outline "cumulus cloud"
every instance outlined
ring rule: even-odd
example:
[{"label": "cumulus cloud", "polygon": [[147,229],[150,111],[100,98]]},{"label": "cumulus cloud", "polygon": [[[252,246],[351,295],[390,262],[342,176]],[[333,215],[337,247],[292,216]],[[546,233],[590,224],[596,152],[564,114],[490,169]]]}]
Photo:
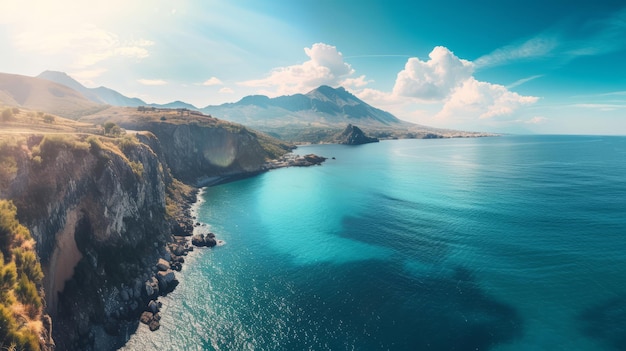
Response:
[{"label": "cumulus cloud", "polygon": [[394,94],[400,96],[411,97],[429,101],[437,100],[441,100],[448,96],[453,90],[472,76],[473,70],[473,64],[466,60],[460,59],[454,55],[451,51],[444,47],[439,46],[434,48],[430,54],[428,61],[422,61],[417,58],[410,58],[407,62],[404,69],[398,73],[395,85],[393,89]]},{"label": "cumulus cloud", "polygon": [[459,87],[455,89],[445,102],[443,107],[437,117],[447,118],[462,115],[469,117],[477,117],[481,119],[486,119],[501,116],[511,115],[516,110],[525,105],[532,104],[536,102],[539,98],[531,96],[524,96],[510,91],[501,85],[478,81],[474,78],[470,77]]},{"label": "cumulus cloud", "polygon": [[344,80],[341,84],[344,88],[348,88],[348,89],[352,88],[356,88],[356,89],[365,87],[365,86],[371,82],[372,81],[366,80],[366,79],[365,75],[362,75],[356,78],[348,78]]},{"label": "cumulus cloud", "polygon": [[201,85],[206,86],[210,86],[221,85],[223,84],[221,80],[215,77],[211,77],[202,83]]},{"label": "cumulus cloud", "polygon": [[234,90],[228,87],[225,87],[221,88],[218,92],[222,94],[233,94],[234,92]]},{"label": "cumulus cloud", "polygon": [[[380,106],[401,117],[417,116],[406,112],[412,109],[421,111],[419,115],[422,119],[426,115],[423,111],[431,111],[436,120],[453,126],[455,121],[482,120],[493,119],[497,117],[513,115],[518,110],[524,106],[535,103],[539,98],[532,96],[524,96],[511,91],[505,86],[477,80],[473,75],[474,63],[457,57],[449,49],[440,46],[434,48],[429,55],[429,59],[424,61],[414,57],[408,59],[403,70],[398,73],[392,92],[386,92],[368,88],[364,88],[355,93],[360,98],[376,106]],[[534,76],[516,82],[515,86],[541,76]],[[418,122],[429,123],[423,120]]]},{"label": "cumulus cloud", "polygon": [[302,64],[276,68],[266,78],[255,80],[251,80],[240,83],[240,85],[251,87],[265,88],[263,92],[269,95],[284,95],[305,92],[316,88],[322,85],[336,86],[341,84],[344,80],[355,72],[350,65],[344,61],[342,53],[338,51],[336,47],[322,43],[316,43],[310,48],[304,48],[305,53],[310,59]]},{"label": "cumulus cloud", "polygon": [[[310,59],[301,64],[276,68],[265,78],[238,83],[248,87],[258,88],[257,93],[273,96],[307,92],[321,85],[337,86],[342,85],[364,101],[387,110],[402,118],[406,118],[415,122],[426,123],[425,119],[435,120],[452,127],[456,121],[469,121],[492,120],[501,116],[511,116],[522,107],[536,102],[539,98],[532,96],[524,96],[514,92],[502,85],[479,81],[473,76],[476,65],[472,62],[458,57],[448,48],[441,46],[435,47],[424,61],[416,57],[408,58],[403,70],[398,73],[392,91],[384,91],[373,89],[368,86],[372,81],[367,79],[365,75],[355,77],[353,68],[344,60],[344,56],[333,46],[321,43],[317,43],[303,50]],[[514,82],[514,87],[541,76],[537,75]],[[513,117],[508,121],[516,121]]]},{"label": "cumulus cloud", "polygon": [[156,86],[165,85],[168,83],[164,80],[160,79],[138,79],[137,81],[141,84],[151,86]]}]

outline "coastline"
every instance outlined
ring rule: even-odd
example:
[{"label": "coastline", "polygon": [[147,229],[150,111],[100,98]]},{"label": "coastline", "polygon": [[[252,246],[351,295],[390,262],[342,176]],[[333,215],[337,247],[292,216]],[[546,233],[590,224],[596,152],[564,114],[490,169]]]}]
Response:
[{"label": "coastline", "polygon": [[[123,342],[119,350],[131,350],[127,347],[133,336],[142,328],[142,332],[150,333],[160,329],[161,313],[167,311],[167,307],[159,299],[172,299],[168,296],[181,283],[174,271],[180,272],[184,265],[194,261],[196,248],[204,246],[223,246],[225,242],[214,237],[210,230],[210,224],[198,221],[198,210],[206,201],[203,196],[207,187],[223,184],[256,176],[274,169],[289,167],[305,167],[322,164],[327,158],[314,155],[308,155],[302,156],[290,153],[278,159],[266,162],[260,170],[251,172],[211,177],[204,177],[197,181],[196,186],[192,186],[188,194],[184,196],[180,204],[181,210],[179,217],[173,219],[176,223],[171,234],[171,241],[167,242],[155,259],[155,263],[145,268],[154,272],[144,282],[142,295],[145,296],[142,312],[138,316],[138,320],[135,328],[126,329]],[[201,235],[204,239],[205,234],[215,240],[213,245],[197,245],[193,240]]]}]

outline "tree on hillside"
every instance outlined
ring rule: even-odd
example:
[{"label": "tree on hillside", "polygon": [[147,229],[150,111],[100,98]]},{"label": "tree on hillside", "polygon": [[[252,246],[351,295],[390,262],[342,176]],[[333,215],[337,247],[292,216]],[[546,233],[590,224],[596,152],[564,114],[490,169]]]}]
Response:
[{"label": "tree on hillside", "polygon": [[113,122],[107,122],[103,124],[104,132],[104,134],[110,136],[120,136],[124,134],[125,133],[123,129],[118,126]]}]

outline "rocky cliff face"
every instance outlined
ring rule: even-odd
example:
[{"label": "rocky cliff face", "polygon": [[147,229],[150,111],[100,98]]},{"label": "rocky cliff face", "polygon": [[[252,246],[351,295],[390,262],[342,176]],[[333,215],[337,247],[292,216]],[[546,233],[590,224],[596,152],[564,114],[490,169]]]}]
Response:
[{"label": "rocky cliff face", "polygon": [[141,122],[133,121],[119,124],[126,128],[136,130],[147,130],[157,136],[161,146],[162,154],[174,177],[189,184],[202,185],[211,177],[224,177],[246,173],[254,173],[264,170],[264,165],[269,159],[274,159],[291,150],[290,145],[273,140],[270,144],[274,149],[269,148],[260,141],[259,135],[241,126],[231,124],[213,125],[204,125],[200,123],[182,124],[151,121],[147,122]]},{"label": "rocky cliff face", "polygon": [[171,244],[175,235],[191,234],[193,227],[190,218],[184,216],[184,203],[192,198],[193,189],[185,184],[200,185],[209,179],[255,173],[266,169],[266,162],[289,151],[291,147],[237,125],[202,116],[197,120],[175,120],[175,116],[168,115],[168,122],[151,117],[140,123],[136,118],[122,126],[133,131],[122,137],[74,134],[16,135],[0,135],[0,198],[10,199],[17,205],[19,221],[29,228],[37,244],[37,251],[45,274],[43,285],[46,296],[47,311],[53,318],[53,334],[58,350],[112,350],[123,345],[126,336],[135,330],[148,301],[177,283],[171,269],[160,273],[156,265],[160,258],[180,264],[181,244]]},{"label": "rocky cliff face", "polygon": [[13,199],[21,221],[28,227],[38,244],[37,249],[45,273],[44,284],[48,312],[52,315],[55,324],[53,330],[58,350],[90,348],[98,336],[101,340],[97,345],[109,345],[105,333],[98,335],[96,327],[119,322],[140,309],[140,289],[131,290],[135,298],[120,304],[120,288],[141,281],[142,276],[169,239],[171,224],[166,215],[166,189],[167,169],[149,146],[132,139],[110,140],[106,138],[65,136],[34,136],[18,141],[10,157],[16,166],[0,189],[0,197]]}]

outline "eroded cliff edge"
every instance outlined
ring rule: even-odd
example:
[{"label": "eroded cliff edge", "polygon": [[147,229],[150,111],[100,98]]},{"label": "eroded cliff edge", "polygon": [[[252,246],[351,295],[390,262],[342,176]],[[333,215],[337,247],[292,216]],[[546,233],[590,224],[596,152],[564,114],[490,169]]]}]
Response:
[{"label": "eroded cliff edge", "polygon": [[286,153],[292,147],[276,142],[269,143],[254,132],[240,126],[213,121],[190,123],[157,121],[145,121],[124,125],[134,130],[121,137],[112,137],[82,134],[60,134],[5,136],[6,143],[2,151],[12,166],[0,176],[0,198],[12,199],[17,206],[19,219],[29,228],[37,243],[37,250],[45,275],[43,285],[46,295],[47,309],[53,318],[53,334],[58,350],[73,349],[115,349],[124,344],[127,334],[134,331],[148,295],[146,284],[157,271],[155,264],[159,258],[171,256],[166,249],[174,234],[188,234],[192,227],[189,218],[184,216],[185,204],[194,199],[193,188],[184,184],[198,185],[208,178],[258,173],[263,170],[266,161]]}]

